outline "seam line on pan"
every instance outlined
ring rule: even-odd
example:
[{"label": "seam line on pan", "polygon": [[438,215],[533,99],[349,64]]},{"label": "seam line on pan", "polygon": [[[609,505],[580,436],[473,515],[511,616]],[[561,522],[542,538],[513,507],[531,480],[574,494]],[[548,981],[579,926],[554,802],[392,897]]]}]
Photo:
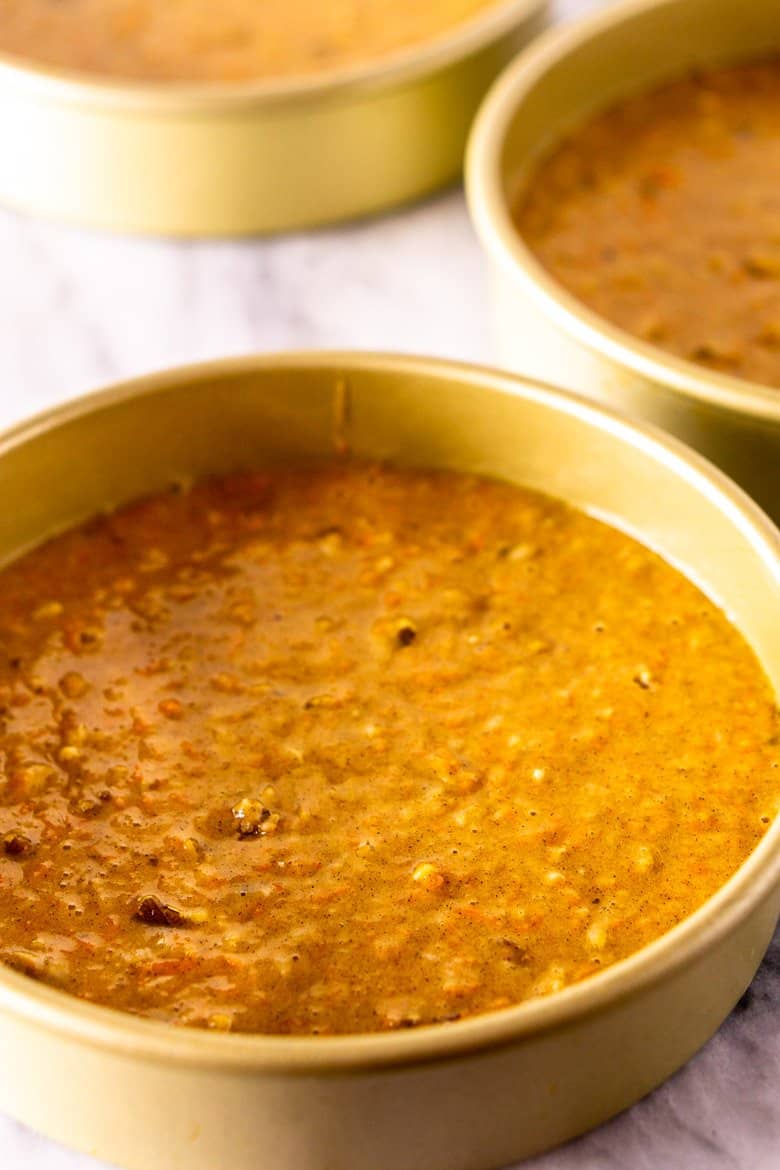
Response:
[{"label": "seam line on pan", "polygon": [[350,453],[350,431],[352,412],[352,397],[350,384],[345,377],[341,376],[336,381],[334,386],[332,404],[332,443],[337,456],[344,457]]}]

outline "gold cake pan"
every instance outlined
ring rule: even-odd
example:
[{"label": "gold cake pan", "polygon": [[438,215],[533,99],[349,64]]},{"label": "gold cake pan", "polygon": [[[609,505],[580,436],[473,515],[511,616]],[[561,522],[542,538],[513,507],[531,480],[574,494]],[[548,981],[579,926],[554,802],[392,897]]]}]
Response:
[{"label": "gold cake pan", "polygon": [[480,15],[441,37],[358,67],[297,78],[241,83],[128,83],[44,67],[20,58],[0,55],[0,201],[21,209],[67,221],[127,232],[202,235],[266,233],[321,225],[373,213],[422,196],[458,177],[470,122],[488,85],[521,44],[540,27],[546,0],[499,0]]},{"label": "gold cake pan", "polygon": [[[562,992],[471,1019],[391,1034],[332,1037],[291,1037],[219,1034],[146,1020],[78,1000],[0,966],[0,1110],[69,1145],[134,1170],[444,1170],[490,1170],[569,1139],[630,1105],[677,1069],[708,1039],[747,987],[770,940],[780,909],[780,816],[753,853],[725,886],[691,917],[633,956]],[[675,441],[577,397],[501,373],[434,360],[350,354],[308,354],[233,360],[154,375],[58,407],[0,435],[0,495],[14,505],[0,510],[0,562],[99,510],[166,487],[173,480],[324,455],[347,447],[358,455],[405,464],[486,473],[554,494],[633,533],[697,581],[743,631],[780,694],[780,534],[754,503],[714,467]]]},{"label": "gold cake pan", "polygon": [[775,0],[620,0],[590,16],[546,34],[506,71],[491,90],[477,118],[468,149],[467,186],[472,217],[489,261],[496,347],[502,363],[524,373],[545,378],[656,423],[693,445],[731,474],[775,517],[780,517],[780,386],[776,389],[701,368],[636,339],[595,314],[559,285],[527,248],[512,221],[510,207],[541,155],[565,134],[598,111],[629,95],[683,74],[691,68],[741,60],[780,51],[780,18]]}]

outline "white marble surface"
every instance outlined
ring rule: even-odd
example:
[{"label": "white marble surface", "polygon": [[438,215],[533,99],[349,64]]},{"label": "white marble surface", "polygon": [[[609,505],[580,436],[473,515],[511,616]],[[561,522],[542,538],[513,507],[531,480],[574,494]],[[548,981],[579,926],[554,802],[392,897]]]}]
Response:
[{"label": "white marble surface", "polygon": [[[234,243],[143,241],[79,232],[0,211],[0,425],[110,380],[179,362],[248,351],[306,347],[355,347],[430,353],[490,361],[480,255],[459,193],[452,192],[411,210],[355,227],[272,240]],[[537,1170],[779,1170],[780,1159],[780,935],[747,997],[705,1050],[667,1084],[617,1120],[569,1146],[527,1164]],[[0,1170],[100,1170],[98,1163],[60,1148],[0,1116]],[[594,0],[568,0],[553,7],[558,18],[593,6]]]}]

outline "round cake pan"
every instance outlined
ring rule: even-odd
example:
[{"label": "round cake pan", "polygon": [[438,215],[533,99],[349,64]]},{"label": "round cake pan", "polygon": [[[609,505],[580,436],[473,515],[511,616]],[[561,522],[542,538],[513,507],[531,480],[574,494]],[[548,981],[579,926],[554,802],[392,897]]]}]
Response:
[{"label": "round cake pan", "polygon": [[[566,1140],[628,1106],[672,1073],[707,1040],[745,990],[770,940],[780,909],[780,818],[730,881],[693,916],[630,958],[563,992],[480,1017],[393,1034],[330,1038],[241,1036],[174,1027],[88,1004],[0,966],[0,1109],[63,1142],[134,1170],[445,1170],[489,1170]],[[754,504],[717,470],[681,445],[578,398],[508,375],[433,360],[362,355],[323,354],[240,359],[156,375],[69,403],[0,435],[0,493],[14,504],[0,512],[0,560],[5,562],[59,530],[103,509],[186,478],[342,452],[404,464],[485,473],[555,494],[635,535],[695,579],[742,630],[780,693],[780,534]]]},{"label": "round cake pan", "polygon": [[296,79],[252,83],[168,84],[124,83],[52,69],[0,55],[0,201],[34,213],[120,231],[192,235],[265,233],[319,225],[372,213],[425,195],[458,176],[470,123],[486,88],[521,43],[540,27],[545,0],[497,0],[485,13],[440,38],[357,68]]},{"label": "round cake pan", "polygon": [[742,483],[775,517],[780,516],[780,390],[699,368],[636,339],[596,315],[558,284],[526,247],[512,219],[511,208],[542,155],[564,135],[604,107],[697,67],[763,56],[780,49],[780,25],[776,0],[621,0],[594,15],[546,34],[505,72],[488,95],[475,124],[468,151],[467,185],[472,218],[489,258],[497,349],[503,363],[526,374],[547,378],[659,424],[706,454]]}]

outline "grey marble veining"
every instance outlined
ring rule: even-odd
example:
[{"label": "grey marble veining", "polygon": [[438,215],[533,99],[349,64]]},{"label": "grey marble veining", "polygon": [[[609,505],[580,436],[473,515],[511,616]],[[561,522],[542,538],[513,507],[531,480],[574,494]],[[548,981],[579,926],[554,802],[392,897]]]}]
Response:
[{"label": "grey marble veining", "polygon": [[[481,259],[460,192],[451,192],[414,208],[356,226],[262,241],[182,243],[124,238],[67,228],[0,211],[0,426],[111,380],[176,363],[250,351],[308,347],[350,347],[423,352],[479,361],[491,361]],[[673,1079],[621,1117],[567,1147],[527,1163],[527,1170],[780,1170],[780,934],[747,996],[707,1047]],[[60,1148],[0,1116],[0,1170],[100,1170],[97,1162]],[[558,18],[593,6],[594,0],[566,0],[553,6]]]}]

